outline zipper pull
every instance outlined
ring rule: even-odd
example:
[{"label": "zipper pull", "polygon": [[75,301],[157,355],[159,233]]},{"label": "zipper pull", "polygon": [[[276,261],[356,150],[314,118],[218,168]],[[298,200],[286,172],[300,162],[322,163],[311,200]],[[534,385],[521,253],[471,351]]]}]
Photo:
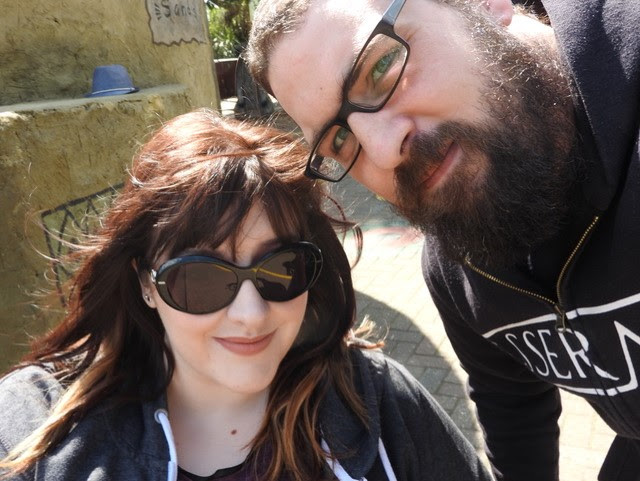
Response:
[{"label": "zipper pull", "polygon": [[558,304],[554,304],[554,308],[556,315],[556,320],[555,327],[557,332],[562,333],[566,331],[567,327],[566,323],[567,319],[566,313],[562,307]]}]

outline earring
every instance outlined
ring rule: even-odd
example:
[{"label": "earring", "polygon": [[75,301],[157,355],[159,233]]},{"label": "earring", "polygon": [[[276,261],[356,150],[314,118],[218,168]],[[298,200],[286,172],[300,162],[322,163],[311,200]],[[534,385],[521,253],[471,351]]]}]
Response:
[{"label": "earring", "polygon": [[151,300],[149,294],[145,293],[144,295],[144,299],[148,302],[152,301]]}]

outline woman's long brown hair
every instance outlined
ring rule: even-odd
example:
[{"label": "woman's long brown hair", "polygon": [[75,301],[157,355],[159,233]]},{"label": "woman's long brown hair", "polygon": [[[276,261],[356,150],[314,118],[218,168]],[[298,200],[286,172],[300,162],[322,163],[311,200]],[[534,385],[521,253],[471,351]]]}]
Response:
[{"label": "woman's long brown hair", "polygon": [[309,302],[300,337],[282,362],[271,387],[264,423],[253,442],[249,460],[272,459],[263,478],[274,481],[286,472],[295,481],[325,479],[325,458],[318,439],[318,415],[321,398],[331,384],[366,425],[366,419],[361,402],[353,390],[346,340],[355,320],[355,300],[348,261],[336,232],[351,226],[339,216],[330,216],[323,210],[329,198],[321,187],[303,175],[307,151],[296,138],[270,128],[223,119],[210,110],[199,110],[168,121],[143,147],[134,161],[130,178],[104,219],[98,233],[74,253],[80,266],[73,277],[67,314],[62,323],[34,344],[31,353],[13,370],[26,365],[45,365],[67,388],[44,425],[13,450],[0,466],[12,473],[26,471],[64,439],[73,425],[82,419],[89,410],[102,403],[120,404],[153,400],[166,391],[173,372],[174,358],[164,339],[164,328],[156,311],[144,304],[136,268],[153,265],[160,253],[174,254],[204,243],[213,247],[230,238],[232,245],[242,220],[254,203],[262,203],[277,235],[284,240],[306,240],[321,248],[325,262],[319,279],[309,292]]}]

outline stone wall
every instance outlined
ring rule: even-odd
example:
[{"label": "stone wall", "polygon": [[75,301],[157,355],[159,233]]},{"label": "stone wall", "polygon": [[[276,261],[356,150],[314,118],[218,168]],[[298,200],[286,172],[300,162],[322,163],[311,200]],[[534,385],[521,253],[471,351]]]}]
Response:
[{"label": "stone wall", "polygon": [[[66,252],[65,244],[54,235],[45,233],[37,224],[42,223],[53,232],[60,232],[64,238],[72,238],[90,230],[90,226],[122,184],[134,153],[146,136],[165,120],[198,107],[220,108],[210,43],[207,36],[204,3],[200,0],[102,0],[98,2],[33,0],[29,2],[0,0],[0,372],[14,362],[26,351],[29,338],[60,320],[64,308],[55,294],[69,273],[53,267],[46,257],[58,258]],[[95,66],[120,63],[127,68],[139,92],[109,97],[84,98],[92,88],[92,76]],[[42,308],[41,292],[53,292],[48,310]]]},{"label": "stone wall", "polygon": [[[187,87],[194,106],[216,107],[219,103],[210,44],[206,32],[206,8],[202,0],[102,0],[98,1],[72,0],[57,1],[43,0],[18,1],[12,0],[0,0],[0,106],[28,101],[84,97],[91,89],[93,69],[98,65],[121,64],[127,68],[136,86],[143,88],[179,83]],[[153,26],[175,30],[159,40],[152,30]],[[198,38],[193,39],[192,32],[199,29]],[[190,28],[180,28],[182,19],[190,19],[182,25]]]}]

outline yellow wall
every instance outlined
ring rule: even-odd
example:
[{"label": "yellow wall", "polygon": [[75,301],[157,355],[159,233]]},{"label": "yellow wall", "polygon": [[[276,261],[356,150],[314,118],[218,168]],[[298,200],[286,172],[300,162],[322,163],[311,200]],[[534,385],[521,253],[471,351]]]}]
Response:
[{"label": "yellow wall", "polygon": [[[87,214],[94,217],[108,203],[112,193],[124,180],[126,169],[140,143],[162,121],[198,107],[219,107],[219,100],[211,49],[206,33],[205,8],[202,0],[105,0],[90,2],[79,0],[32,0],[28,1],[0,0],[0,372],[26,351],[27,340],[61,318],[62,306],[54,302],[52,310],[41,311],[37,291],[56,289],[56,281],[65,281],[64,272],[51,272],[51,265],[43,255],[57,257],[66,250],[55,238],[46,235],[32,221],[43,221],[52,230],[63,230],[66,237],[73,226],[86,231]],[[156,14],[162,14],[169,4],[188,6],[194,18],[200,19],[204,42],[180,42],[169,45],[153,43],[148,6],[153,13],[154,4],[164,8]],[[90,92],[94,66],[116,63],[126,66],[140,92],[110,97],[84,98]]]},{"label": "yellow wall", "polygon": [[187,87],[194,106],[215,108],[219,105],[210,43],[193,42],[176,45],[154,44],[150,25],[156,4],[161,9],[158,14],[163,15],[167,12],[163,5],[197,7],[202,24],[202,30],[206,32],[206,8],[202,0],[28,0],[0,0],[0,106],[27,101],[82,97],[91,90],[93,69],[98,65],[121,64],[127,68],[136,86],[143,88],[180,83]]}]

